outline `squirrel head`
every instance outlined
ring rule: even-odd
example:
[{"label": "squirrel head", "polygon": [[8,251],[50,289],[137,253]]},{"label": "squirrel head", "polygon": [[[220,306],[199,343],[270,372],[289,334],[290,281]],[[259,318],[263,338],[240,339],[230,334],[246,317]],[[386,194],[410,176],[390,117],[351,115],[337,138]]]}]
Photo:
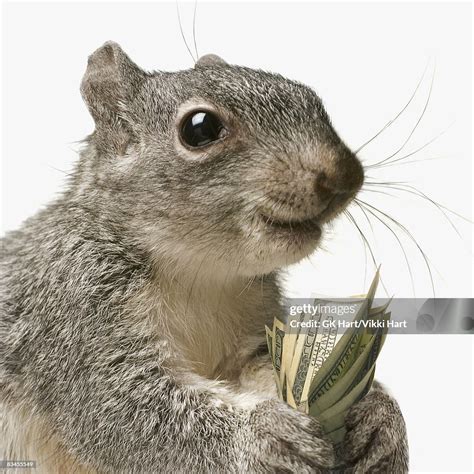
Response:
[{"label": "squirrel head", "polygon": [[228,64],[216,55],[202,56],[192,69],[175,72],[145,72],[132,62],[117,43],[108,42],[91,55],[81,87],[83,97],[95,122],[95,130],[89,139],[88,152],[81,158],[80,189],[84,199],[93,194],[101,200],[101,208],[111,215],[119,216],[131,235],[159,259],[184,265],[195,263],[215,270],[222,269],[246,276],[265,274],[297,261],[313,252],[320,241],[324,225],[342,211],[360,189],[363,181],[363,169],[358,159],[337,135],[319,97],[311,88],[273,73]]}]

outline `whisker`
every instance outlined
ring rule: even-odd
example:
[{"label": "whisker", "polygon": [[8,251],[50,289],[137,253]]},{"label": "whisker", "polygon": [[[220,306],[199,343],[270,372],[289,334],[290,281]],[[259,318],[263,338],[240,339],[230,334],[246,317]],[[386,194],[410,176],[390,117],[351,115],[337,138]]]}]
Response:
[{"label": "whisker", "polygon": [[413,128],[408,136],[399,148],[394,152],[390,155],[384,159],[378,162],[368,166],[374,167],[381,164],[386,162],[397,155],[406,146],[417,129],[423,118],[428,107],[430,100],[432,92],[434,82],[435,74],[435,69],[434,69],[427,98],[425,104],[421,113],[418,119]]},{"label": "whisker", "polygon": [[375,235],[374,227],[373,227],[372,223],[368,217],[368,216],[364,211],[364,210],[359,203],[355,200],[354,199],[354,204],[356,204],[363,213],[366,219],[371,230],[373,235]]},{"label": "whisker", "polygon": [[[364,239],[361,238],[363,244],[362,246],[364,250],[364,283],[363,287],[365,288],[367,277],[367,256],[368,258],[367,251],[367,246],[364,240]],[[354,225],[352,221],[350,219],[349,215],[353,218],[348,209],[347,209],[343,211],[343,215],[347,218],[352,225]]]},{"label": "whisker", "polygon": [[199,55],[197,46],[196,37],[196,20],[197,4],[197,0],[195,0],[194,4],[193,21],[193,39],[195,52],[196,56],[196,60],[199,59]]},{"label": "whisker", "polygon": [[[377,181],[375,177],[366,175],[364,181],[364,185],[368,183],[373,183],[378,184],[382,183],[397,184],[404,184],[407,182],[401,181],[385,181],[383,182]],[[373,181],[370,181],[371,180]]]},{"label": "whisker", "polygon": [[390,127],[403,113],[408,107],[411,103],[416,95],[417,92],[422,83],[428,68],[429,62],[427,62],[426,66],[420,79],[418,82],[416,87],[409,100],[398,114],[388,122],[387,122],[383,128],[378,131],[375,135],[360,146],[354,153],[357,154],[364,148],[374,140],[382,133]]},{"label": "whisker", "polygon": [[406,263],[410,278],[412,287],[413,293],[414,298],[416,298],[415,284],[413,275],[407,254],[403,245],[400,239],[396,233],[386,222],[382,220],[379,216],[369,209],[364,208],[363,204],[356,200],[355,202],[359,207],[366,217],[369,222],[370,222],[368,215],[366,214],[366,210],[374,217],[380,222],[392,233],[401,249]]},{"label": "whisker", "polygon": [[409,184],[402,185],[413,190],[423,197],[427,199],[434,204],[456,216],[461,219],[473,225],[473,221],[445,206],[435,201],[420,190],[414,186]]},{"label": "whisker", "polygon": [[[364,289],[366,285],[367,273],[367,250],[365,245],[363,246],[364,250],[364,258],[365,262],[364,277]],[[368,218],[366,214],[365,216],[366,218],[373,235],[374,235],[374,232],[373,227],[371,222]],[[348,211],[349,213],[351,212],[349,211]]]},{"label": "whisker", "polygon": [[385,191],[383,191],[372,189],[363,189],[359,192],[368,192],[380,194],[386,195],[392,197],[397,197],[396,195],[389,193]]},{"label": "whisker", "polygon": [[239,291],[238,297],[242,296],[252,285],[257,277],[257,275],[255,275],[248,279],[248,280],[240,292]]},{"label": "whisker", "polygon": [[428,158],[413,160],[406,161],[400,162],[397,160],[379,166],[384,168],[392,166],[399,166],[407,164],[418,163],[422,162],[440,160],[445,160],[449,158],[447,157],[431,157],[433,158]]},{"label": "whisker", "polygon": [[392,222],[404,232],[410,239],[415,245],[422,256],[428,271],[430,279],[433,292],[433,297],[435,297],[435,289],[433,277],[429,260],[426,254],[421,247],[418,242],[407,228],[402,224],[395,219],[379,209],[372,205],[366,202],[359,199],[354,199],[361,203],[372,210],[388,219]]},{"label": "whisker", "polygon": [[374,168],[378,168],[392,165],[399,162],[404,160],[409,157],[414,155],[427,147],[446,133],[450,128],[454,122],[449,125],[446,129],[442,131],[433,138],[423,145],[411,152],[403,156],[393,160],[390,160],[384,163],[385,160],[383,160],[377,164],[370,164],[365,166],[366,169]]},{"label": "whisker", "polygon": [[[348,209],[344,209],[343,213],[348,219],[356,228],[364,244],[367,248],[368,249],[371,256],[372,261],[376,269],[379,266],[376,261],[372,248],[368,240],[353,216],[352,215]],[[387,289],[382,279],[380,277],[380,281],[387,295],[389,294]]]},{"label": "whisker", "polygon": [[185,36],[184,33],[181,20],[179,5],[178,0],[176,0],[176,6],[178,19],[181,36],[185,44],[186,48],[190,55],[194,63],[196,63],[197,59],[195,58],[194,57],[192,52],[189,46]]},{"label": "whisker", "polygon": [[69,177],[74,177],[74,173],[72,173],[62,170],[51,165],[46,165],[50,168],[65,175]]},{"label": "whisker", "polygon": [[[436,201],[414,186],[407,184],[392,185],[389,183],[382,185],[377,185],[381,187],[392,189],[411,194],[427,201],[438,209],[449,223],[461,239],[462,237],[457,227],[449,217],[445,211],[451,212],[454,215],[467,221],[472,224],[472,221],[464,217],[444,206]],[[372,182],[368,184],[373,186]]]}]

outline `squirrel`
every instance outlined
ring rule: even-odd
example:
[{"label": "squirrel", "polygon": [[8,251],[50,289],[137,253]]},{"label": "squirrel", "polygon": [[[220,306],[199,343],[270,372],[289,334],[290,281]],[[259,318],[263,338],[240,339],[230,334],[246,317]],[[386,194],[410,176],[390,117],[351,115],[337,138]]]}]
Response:
[{"label": "squirrel", "polygon": [[[364,173],[360,161],[336,133],[318,95],[310,87],[273,73],[232,65],[213,54],[202,56],[191,69],[175,72],[144,72],[113,42],[107,42],[90,56],[80,90],[96,125],[86,141],[64,191],[57,199],[2,239],[1,259],[0,352],[0,456],[4,459],[37,461],[37,472],[131,473],[172,472],[252,473],[275,472],[322,473],[334,470],[335,452],[317,420],[278,401],[263,329],[282,310],[279,270],[310,255],[320,244],[324,227],[346,207],[363,185]],[[371,390],[348,414],[343,453],[345,472],[407,472],[408,452],[405,424],[397,402],[376,382]]]}]

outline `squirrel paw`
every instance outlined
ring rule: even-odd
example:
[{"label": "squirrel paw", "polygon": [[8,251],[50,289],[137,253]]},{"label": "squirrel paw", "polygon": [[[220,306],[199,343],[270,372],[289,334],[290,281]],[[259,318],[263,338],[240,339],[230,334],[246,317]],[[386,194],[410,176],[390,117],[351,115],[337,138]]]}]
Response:
[{"label": "squirrel paw", "polygon": [[342,451],[344,459],[352,468],[347,471],[355,474],[382,473],[401,474],[408,473],[408,448],[405,423],[397,402],[392,398],[377,384],[372,391],[350,410],[346,419],[347,432],[345,437]]},{"label": "squirrel paw", "polygon": [[317,420],[293,409],[281,402],[273,400],[269,400],[259,404],[251,413],[246,428],[246,432],[243,449],[246,454],[244,461],[245,472],[312,473],[320,473],[327,472],[334,462],[334,453],[332,445],[324,439],[323,430]]}]

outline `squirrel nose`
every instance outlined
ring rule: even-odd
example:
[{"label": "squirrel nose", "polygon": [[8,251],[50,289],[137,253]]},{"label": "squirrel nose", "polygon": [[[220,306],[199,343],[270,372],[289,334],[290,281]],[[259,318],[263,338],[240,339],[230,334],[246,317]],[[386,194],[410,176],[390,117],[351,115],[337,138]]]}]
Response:
[{"label": "squirrel nose", "polygon": [[316,175],[314,183],[314,190],[321,201],[328,201],[336,194],[334,190],[329,186],[327,175],[324,171]]},{"label": "squirrel nose", "polygon": [[364,178],[363,168],[360,162],[354,154],[349,149],[344,149],[342,153],[338,152],[336,156],[333,155],[323,159],[321,165],[317,171],[314,180],[314,191],[322,201],[331,199],[334,195],[341,194],[356,194],[362,186]]}]

